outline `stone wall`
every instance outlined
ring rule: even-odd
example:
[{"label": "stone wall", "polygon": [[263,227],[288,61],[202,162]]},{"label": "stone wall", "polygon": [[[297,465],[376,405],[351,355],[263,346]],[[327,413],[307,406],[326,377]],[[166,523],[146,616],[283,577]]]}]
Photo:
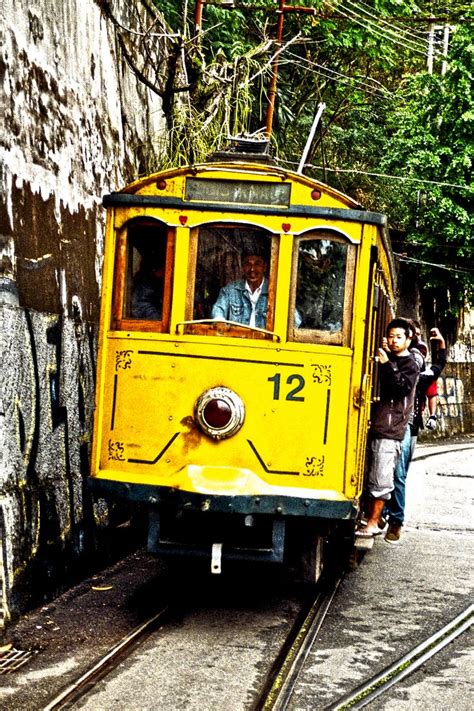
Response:
[{"label": "stone wall", "polygon": [[471,435],[474,431],[474,371],[472,362],[449,362],[437,382],[438,386],[437,429],[432,432],[422,432],[419,440],[427,442],[431,439]]},{"label": "stone wall", "polygon": [[103,248],[104,211],[101,206],[102,195],[126,185],[160,156],[150,155],[152,140],[167,133],[161,95],[153,90],[167,66],[169,43],[164,24],[149,0],[3,0],[0,11],[3,41],[0,53],[0,97],[3,121],[0,137],[0,534],[0,630],[12,616],[60,589],[69,576],[94,548],[95,538],[111,518],[104,501],[93,504],[86,488],[94,395],[94,370]]}]

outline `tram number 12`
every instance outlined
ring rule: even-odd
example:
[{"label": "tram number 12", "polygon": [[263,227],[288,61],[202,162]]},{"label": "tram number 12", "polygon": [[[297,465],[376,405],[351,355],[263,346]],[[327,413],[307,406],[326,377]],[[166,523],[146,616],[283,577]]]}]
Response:
[{"label": "tram number 12", "polygon": [[[287,393],[285,399],[288,401],[304,401],[304,396],[298,395],[303,389],[305,385],[305,380],[301,375],[297,374],[287,376],[286,383],[289,387],[294,386]],[[273,376],[268,378],[268,381],[273,383],[273,400],[280,400],[280,393],[281,375],[278,373]]]}]

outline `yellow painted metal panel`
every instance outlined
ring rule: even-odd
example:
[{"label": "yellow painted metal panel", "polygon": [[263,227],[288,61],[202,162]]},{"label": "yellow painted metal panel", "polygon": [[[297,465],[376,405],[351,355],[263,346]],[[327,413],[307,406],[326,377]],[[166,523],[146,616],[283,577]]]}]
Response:
[{"label": "yellow painted metal panel", "polygon": [[[249,348],[240,345],[228,348],[220,355],[218,349],[210,350],[207,343],[166,343],[114,340],[109,356],[107,372],[111,374],[104,395],[104,438],[101,450],[101,474],[107,476],[109,469],[126,474],[127,480],[144,483],[181,485],[179,473],[189,467],[220,468],[234,477],[236,472],[251,472],[265,491],[271,486],[341,491],[344,473],[345,435],[349,402],[347,385],[351,364],[349,355],[331,356],[315,351],[297,354],[273,347]],[[243,428],[234,437],[217,442],[202,433],[194,421],[194,404],[204,390],[219,385],[229,387],[241,397],[247,409]],[[189,486],[190,478],[186,475],[182,486]],[[217,491],[226,484],[215,483]]]}]

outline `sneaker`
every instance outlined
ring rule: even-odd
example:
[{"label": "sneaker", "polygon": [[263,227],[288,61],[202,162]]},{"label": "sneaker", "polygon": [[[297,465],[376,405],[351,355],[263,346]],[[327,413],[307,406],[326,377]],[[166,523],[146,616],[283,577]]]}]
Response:
[{"label": "sneaker", "polygon": [[402,525],[400,524],[390,524],[387,532],[384,539],[387,543],[394,544],[399,544],[400,540]]}]

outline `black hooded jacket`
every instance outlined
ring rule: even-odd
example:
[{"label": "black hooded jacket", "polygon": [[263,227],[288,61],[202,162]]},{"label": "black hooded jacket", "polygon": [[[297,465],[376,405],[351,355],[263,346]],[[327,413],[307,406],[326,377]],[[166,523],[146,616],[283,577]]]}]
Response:
[{"label": "black hooded jacket", "polygon": [[370,430],[372,437],[398,440],[402,441],[413,407],[416,386],[419,374],[419,367],[412,353],[400,356],[390,353],[388,362],[380,365],[379,369],[380,383],[380,401],[374,404],[372,413]]}]

